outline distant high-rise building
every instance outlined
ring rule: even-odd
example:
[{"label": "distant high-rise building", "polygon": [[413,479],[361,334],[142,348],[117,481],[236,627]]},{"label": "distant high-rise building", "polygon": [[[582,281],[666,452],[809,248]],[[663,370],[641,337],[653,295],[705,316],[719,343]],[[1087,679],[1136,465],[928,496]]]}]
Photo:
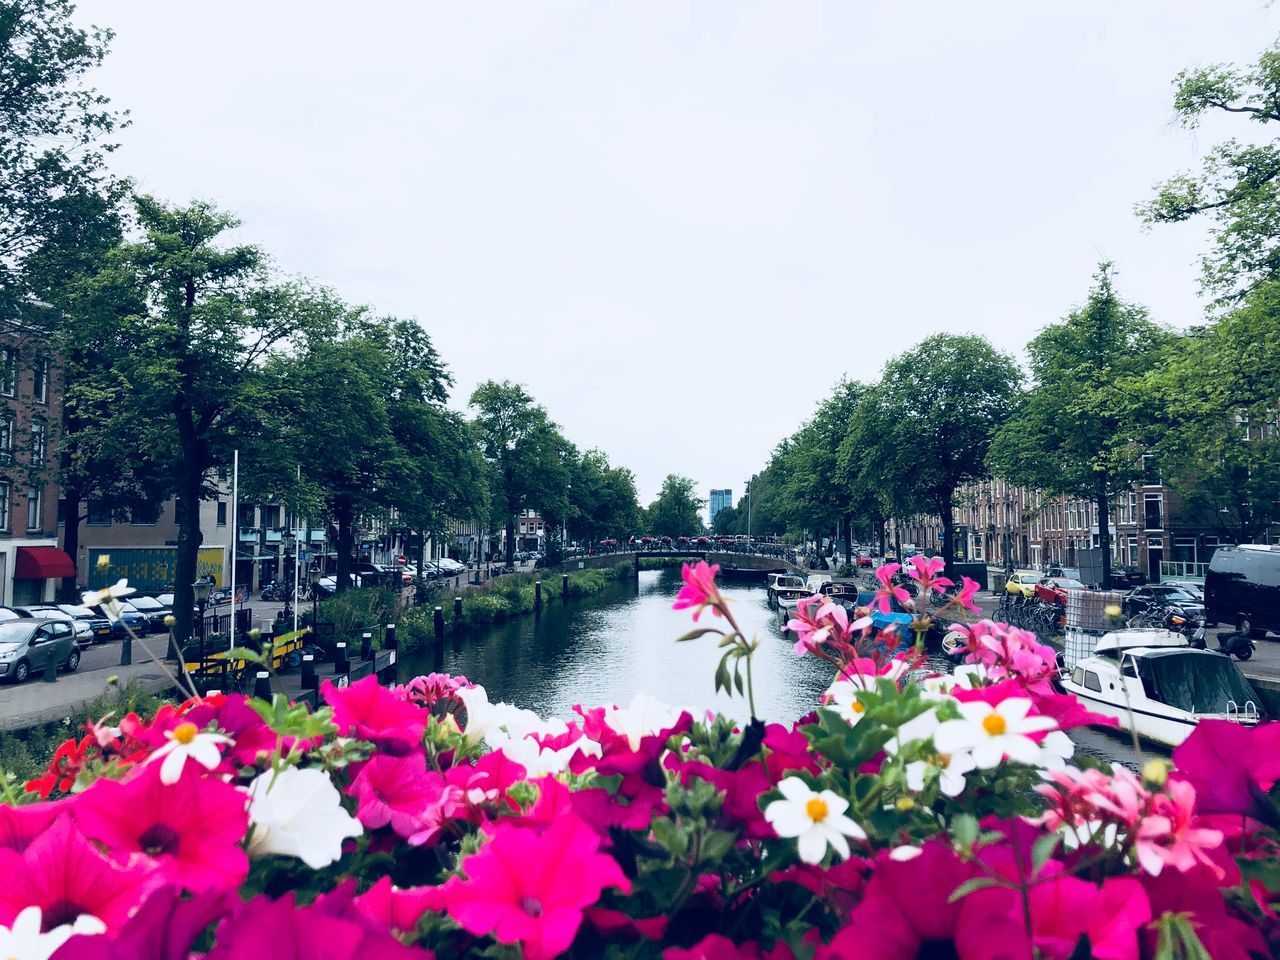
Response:
[{"label": "distant high-rise building", "polygon": [[722,509],[732,506],[732,489],[712,489],[710,492],[710,523],[714,524],[716,516]]}]

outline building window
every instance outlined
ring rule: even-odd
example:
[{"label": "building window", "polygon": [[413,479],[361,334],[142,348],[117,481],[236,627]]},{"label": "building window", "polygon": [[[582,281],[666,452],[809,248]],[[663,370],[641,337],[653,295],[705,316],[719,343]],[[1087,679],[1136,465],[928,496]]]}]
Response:
[{"label": "building window", "polygon": [[254,528],[254,523],[256,508],[253,504],[240,504],[238,508],[238,524],[240,528]]},{"label": "building window", "polygon": [[9,464],[13,462],[13,426],[14,422],[12,416],[0,416],[0,463]]},{"label": "building window", "polygon": [[33,396],[36,402],[48,403],[48,392],[50,368],[50,360],[46,358],[38,358],[33,367]]},{"label": "building window", "polygon": [[18,371],[18,354],[15,347],[0,347],[0,394],[7,396],[15,396],[17,391]]},{"label": "building window", "polygon": [[46,456],[46,424],[36,421],[31,424],[31,465],[36,466],[43,466]]},{"label": "building window", "polygon": [[57,524],[60,528],[66,526],[66,515],[68,507],[66,498],[59,498],[57,506]]},{"label": "building window", "polygon": [[280,526],[280,505],[269,505],[261,507],[261,527],[268,529],[274,529]]},{"label": "building window", "polygon": [[1142,456],[1142,462],[1143,486],[1157,486],[1161,484],[1159,467],[1157,458],[1153,455],[1148,454]]},{"label": "building window", "polygon": [[86,523],[90,526],[109,526],[112,521],[112,514],[110,509],[101,503],[96,503],[91,501],[88,505]]},{"label": "building window", "polygon": [[1144,530],[1151,531],[1158,531],[1163,529],[1162,505],[1162,494],[1145,494],[1144,499]]},{"label": "building window", "polygon": [[27,532],[38,531],[43,528],[43,488],[37,486],[30,489],[27,499]]},{"label": "building window", "polygon": [[9,531],[11,522],[10,515],[10,492],[11,486],[8,481],[0,481],[0,531]]},{"label": "building window", "polygon": [[155,525],[158,521],[161,510],[160,504],[141,504],[130,507],[130,524],[135,526],[142,525]]},{"label": "building window", "polygon": [[227,526],[227,503],[224,501],[218,501],[216,505],[216,525],[222,527]]}]

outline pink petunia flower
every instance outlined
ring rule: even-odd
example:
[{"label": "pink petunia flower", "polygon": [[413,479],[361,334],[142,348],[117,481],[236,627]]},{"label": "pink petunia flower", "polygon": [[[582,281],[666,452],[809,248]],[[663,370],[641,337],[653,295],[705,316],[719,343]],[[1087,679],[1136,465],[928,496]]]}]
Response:
[{"label": "pink petunia flower", "polygon": [[974,601],[974,597],[981,587],[979,583],[966,576],[961,577],[962,587],[956,597],[956,601],[965,608],[975,613],[979,612],[979,608]]},{"label": "pink petunia flower", "polygon": [[1264,803],[1265,795],[1280,778],[1280,723],[1269,723],[1250,728],[1228,721],[1206,720],[1199,723],[1188,738],[1172,753],[1178,776],[1194,785],[1198,812],[1205,814],[1239,814],[1258,816],[1268,812],[1274,819],[1274,807],[1269,811]]},{"label": "pink petunia flower", "polygon": [[141,857],[155,868],[157,876],[192,891],[234,889],[248,873],[248,858],[240,844],[249,826],[245,793],[218,779],[205,776],[198,767],[188,766],[174,784],[166,785],[153,764],[127,783],[101,779],[79,797],[74,817],[85,835],[103,844],[111,858],[124,862]]},{"label": "pink petunia flower", "polygon": [[699,561],[694,567],[683,563],[681,573],[684,584],[672,606],[673,610],[694,608],[693,619],[696,622],[703,611],[709,607],[716,616],[720,616],[719,607],[722,601],[715,582],[715,578],[720,568],[716,565],[709,565],[704,561]]},{"label": "pink petunia flower", "polygon": [[445,886],[446,911],[464,928],[475,935],[491,935],[500,943],[519,944],[525,960],[549,960],[565,951],[575,939],[586,909],[596,903],[605,889],[615,887],[627,892],[631,885],[614,859],[599,852],[600,836],[576,816],[563,816],[543,830],[500,823],[491,828],[490,838],[478,852],[461,861],[467,879],[452,878]]},{"label": "pink petunia flower", "polygon": [[21,853],[0,848],[0,924],[11,924],[21,910],[31,905],[42,908],[43,930],[74,922],[81,914],[96,917],[111,930],[118,928],[148,893],[162,882],[161,878],[144,863],[116,864],[100,853],[78,828],[69,815],[64,815]]},{"label": "pink petunia flower", "polygon": [[940,557],[927,557],[917,554],[907,559],[912,568],[908,571],[908,575],[919,583],[922,596],[926,596],[930,590],[941,592],[954,585],[954,581],[938,575],[945,569],[945,561]]},{"label": "pink petunia flower", "polygon": [[76,936],[55,954],[56,960],[184,960],[195,955],[194,944],[211,922],[228,914],[241,901],[232,892],[207,893],[188,898],[178,887],[165,886],[152,893],[112,936]]},{"label": "pink petunia flower", "polygon": [[376,755],[363,765],[346,793],[358,800],[357,818],[366,827],[372,829],[388,826],[412,845],[420,845],[432,840],[448,817],[445,812],[446,803],[459,789],[447,786],[443,775],[426,771],[425,758],[421,753],[416,752],[404,757]]},{"label": "pink petunia flower", "polygon": [[406,754],[420,745],[429,715],[428,711],[402,699],[380,684],[375,676],[369,676],[347,687],[339,688],[329,681],[322,683],[321,693],[325,701],[333,710],[333,719],[341,736],[352,736],[374,742],[385,753]]},{"label": "pink petunia flower", "polygon": [[411,933],[423,915],[430,910],[443,910],[445,900],[441,887],[430,887],[398,888],[393,885],[390,877],[382,876],[368,891],[354,898],[354,907],[367,917],[396,933]]},{"label": "pink petunia flower", "polygon": [[31,842],[51,826],[57,818],[73,809],[74,799],[52,802],[40,802],[18,806],[0,804],[0,847],[23,852]]},{"label": "pink petunia flower", "polygon": [[317,903],[305,908],[296,907],[293,893],[276,900],[259,897],[244,905],[219,925],[215,946],[206,956],[206,960],[243,960],[268,956],[282,960],[300,960],[323,957],[327,960],[431,960],[430,951],[406,947],[395,939],[385,928],[349,907],[349,902],[339,898],[332,904]]}]

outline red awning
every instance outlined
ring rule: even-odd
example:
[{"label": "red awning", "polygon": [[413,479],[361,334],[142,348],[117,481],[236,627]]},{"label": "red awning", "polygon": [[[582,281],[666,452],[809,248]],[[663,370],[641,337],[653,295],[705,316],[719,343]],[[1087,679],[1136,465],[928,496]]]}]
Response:
[{"label": "red awning", "polygon": [[74,576],[76,567],[68,554],[55,546],[37,546],[33,547],[17,547],[14,579],[53,579]]}]

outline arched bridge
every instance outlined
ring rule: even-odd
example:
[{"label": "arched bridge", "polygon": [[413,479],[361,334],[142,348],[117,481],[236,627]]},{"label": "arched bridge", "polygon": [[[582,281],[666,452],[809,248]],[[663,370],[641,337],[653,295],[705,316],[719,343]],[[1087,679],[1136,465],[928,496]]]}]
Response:
[{"label": "arched bridge", "polygon": [[616,566],[619,562],[630,560],[639,572],[643,559],[703,561],[720,566],[722,575],[763,579],[768,572],[791,572],[803,575],[805,571],[797,564],[783,557],[751,552],[728,551],[690,547],[675,547],[668,549],[636,551],[622,551],[600,554],[572,559],[562,565],[564,569],[588,569]]}]

